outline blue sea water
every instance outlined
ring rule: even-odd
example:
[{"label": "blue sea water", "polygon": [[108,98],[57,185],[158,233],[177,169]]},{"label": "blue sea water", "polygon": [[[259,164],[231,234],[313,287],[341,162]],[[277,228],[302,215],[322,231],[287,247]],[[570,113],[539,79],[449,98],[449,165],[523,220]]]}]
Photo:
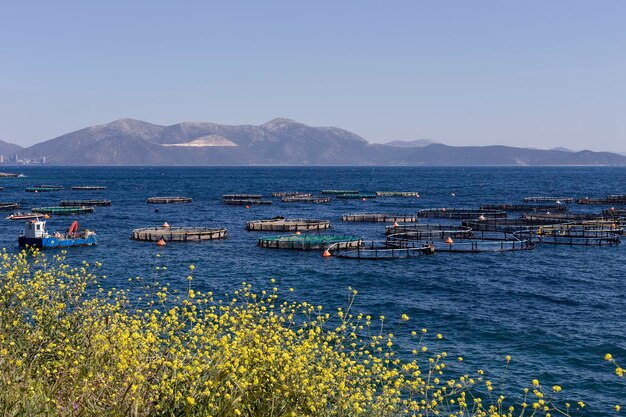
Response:
[{"label": "blue sea water", "polygon": [[[354,309],[376,317],[384,314],[400,345],[408,349],[408,328],[396,325],[403,313],[409,314],[412,328],[444,333],[442,345],[450,356],[464,356],[463,370],[486,369],[486,374],[498,381],[503,371],[506,354],[513,357],[507,376],[513,395],[536,378],[546,385],[561,384],[563,401],[585,400],[587,415],[608,415],[615,404],[626,402],[626,386],[602,358],[607,351],[626,363],[626,245],[607,247],[538,246],[535,250],[505,253],[459,254],[441,253],[434,256],[392,261],[360,261],[334,258],[324,259],[319,252],[280,251],[256,247],[256,241],[264,233],[245,231],[245,221],[278,216],[332,220],[332,233],[358,235],[366,239],[384,239],[384,224],[341,223],[340,215],[353,212],[415,213],[420,209],[438,207],[477,207],[482,203],[520,203],[524,196],[545,195],[576,197],[626,193],[626,169],[577,167],[544,168],[384,167],[278,167],[200,168],[122,167],[98,168],[19,167],[25,178],[0,178],[0,201],[17,201],[25,208],[57,205],[61,199],[112,199],[111,207],[97,207],[94,214],[76,216],[82,226],[98,231],[99,246],[69,250],[67,259],[72,263],[100,260],[104,265],[100,272],[108,276],[108,286],[126,287],[130,276],[151,277],[157,265],[167,265],[167,272],[161,272],[160,281],[185,289],[189,264],[196,265],[194,288],[229,294],[245,281],[266,289],[272,276],[284,291],[292,286],[296,298],[333,308],[345,306],[348,286],[359,290]],[[269,196],[275,191],[317,192],[330,189],[342,189],[419,191],[421,198],[381,198],[364,201],[335,199],[329,204],[287,204],[275,199],[272,206],[223,206],[220,195],[228,193],[259,193]],[[228,228],[227,240],[196,243],[171,243],[160,249],[152,243],[128,240],[133,228],[161,225],[166,220],[171,226],[203,226]],[[23,226],[21,222],[0,220],[0,246],[17,252],[17,237]],[[194,198],[192,204],[147,205],[148,196],[182,195]],[[52,184],[65,186],[63,191],[37,194],[23,192],[26,186]],[[55,216],[48,221],[48,230],[67,229],[74,217]],[[104,185],[105,191],[72,191],[71,185]],[[606,207],[570,205],[570,210],[596,212]]]}]

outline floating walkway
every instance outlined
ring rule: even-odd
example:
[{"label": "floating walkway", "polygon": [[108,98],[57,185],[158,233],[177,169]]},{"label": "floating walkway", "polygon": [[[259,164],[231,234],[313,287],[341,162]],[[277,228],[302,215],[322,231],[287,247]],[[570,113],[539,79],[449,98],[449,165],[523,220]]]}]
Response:
[{"label": "floating walkway", "polygon": [[299,195],[295,196],[286,196],[281,198],[281,202],[294,203],[329,203],[332,199],[329,197],[314,197],[310,195]]},{"label": "floating walkway", "polygon": [[6,211],[18,209],[20,208],[20,204],[15,202],[0,202],[0,211]]},{"label": "floating walkway", "polygon": [[227,205],[239,205],[243,206],[260,205],[271,205],[272,201],[267,200],[255,199],[225,199],[224,198],[223,203]]},{"label": "floating walkway", "polygon": [[91,213],[95,212],[95,207],[91,206],[81,206],[79,207],[49,207],[33,208],[31,212],[44,214],[63,215],[84,214]]},{"label": "floating walkway", "polygon": [[323,190],[322,189],[321,194],[326,195],[337,195],[354,194],[358,194],[360,190],[338,190],[326,189],[328,190]]},{"label": "floating walkway", "polygon": [[188,203],[192,203],[192,198],[188,197],[176,196],[169,196],[167,197],[151,197],[147,199],[147,203],[152,204],[167,204]]},{"label": "floating walkway", "polygon": [[454,208],[434,208],[432,209],[426,209],[418,211],[418,217],[450,218],[459,219],[473,219],[482,218],[486,219],[493,218],[507,218],[507,212],[502,210],[484,210],[476,209]]},{"label": "floating walkway", "polygon": [[375,191],[377,192],[375,194],[379,197],[407,197],[420,198],[420,196],[418,192],[403,191]]},{"label": "floating walkway", "polygon": [[194,227],[157,227],[155,228],[141,228],[133,230],[130,238],[134,240],[156,242],[163,240],[166,242],[188,242],[210,240],[223,239],[227,237],[227,229],[204,228]]},{"label": "floating walkway", "polygon": [[63,190],[62,186],[45,185],[42,185],[38,186],[34,186],[25,188],[25,191],[28,192],[40,193],[41,192],[54,192],[58,191]]},{"label": "floating walkway", "polygon": [[377,241],[368,241],[361,244],[355,248],[344,248],[337,244],[332,245],[328,248],[328,252],[333,256],[340,258],[356,259],[363,260],[389,260],[403,258],[413,258],[425,255],[432,255],[436,252],[433,245],[420,242],[399,242]]},{"label": "floating walkway", "polygon": [[250,231],[299,231],[316,231],[328,229],[332,226],[329,220],[307,219],[269,219],[267,220],[256,220],[247,222],[245,228]]},{"label": "floating walkway", "polygon": [[313,195],[311,193],[297,192],[289,192],[284,191],[280,192],[273,192],[272,195],[274,197],[309,197]]},{"label": "floating walkway", "polygon": [[304,250],[324,250],[328,249],[330,245],[334,245],[340,249],[347,249],[356,248],[360,245],[362,241],[360,237],[354,236],[324,235],[285,235],[281,236],[268,236],[259,239],[258,246],[266,248]]},{"label": "floating walkway", "polygon": [[92,191],[101,190],[106,190],[106,187],[104,186],[72,186],[71,189],[74,190]]},{"label": "floating walkway", "polygon": [[341,221],[346,222],[413,222],[417,222],[417,217],[414,215],[387,214],[371,213],[356,213],[354,214],[350,214],[342,215]]},{"label": "floating walkway", "polygon": [[563,212],[567,211],[567,206],[563,205],[552,205],[530,204],[484,204],[480,206],[480,210],[499,210],[521,212]]},{"label": "floating walkway", "polygon": [[62,207],[81,206],[111,206],[111,200],[62,200],[58,205]]},{"label": "floating walkway", "polygon": [[528,203],[528,202],[541,203],[547,203],[564,204],[573,203],[575,198],[567,197],[563,197],[541,196],[532,196],[523,198],[523,202]]}]

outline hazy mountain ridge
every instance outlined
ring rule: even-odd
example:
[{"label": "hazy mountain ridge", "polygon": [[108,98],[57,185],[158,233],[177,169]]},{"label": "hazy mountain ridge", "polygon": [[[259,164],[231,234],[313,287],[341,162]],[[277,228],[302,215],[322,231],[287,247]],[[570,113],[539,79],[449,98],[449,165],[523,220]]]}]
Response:
[{"label": "hazy mountain ridge", "polygon": [[224,125],[202,122],[183,122],[168,127],[132,119],[121,119],[107,124],[89,127],[13,152],[21,159],[33,159],[45,157],[47,163],[57,165],[348,165],[626,165],[626,156],[605,152],[557,150],[545,150],[500,146],[475,146],[453,147],[422,139],[414,141],[395,141],[385,144],[374,144],[351,132],[335,127],[312,127],[289,119],[277,118],[259,126],[249,125]]},{"label": "hazy mountain ridge", "polygon": [[1,140],[0,141],[0,155],[7,156],[12,155],[24,148],[21,147],[21,146],[14,144]]}]

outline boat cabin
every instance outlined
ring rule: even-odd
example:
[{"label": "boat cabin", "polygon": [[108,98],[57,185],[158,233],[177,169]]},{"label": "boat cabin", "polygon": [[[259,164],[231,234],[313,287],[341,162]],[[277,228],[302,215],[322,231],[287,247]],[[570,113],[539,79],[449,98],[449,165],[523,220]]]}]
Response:
[{"label": "boat cabin", "polygon": [[47,234],[45,230],[45,221],[37,220],[33,220],[25,223],[25,228],[24,233],[24,237],[29,238],[44,238]]}]

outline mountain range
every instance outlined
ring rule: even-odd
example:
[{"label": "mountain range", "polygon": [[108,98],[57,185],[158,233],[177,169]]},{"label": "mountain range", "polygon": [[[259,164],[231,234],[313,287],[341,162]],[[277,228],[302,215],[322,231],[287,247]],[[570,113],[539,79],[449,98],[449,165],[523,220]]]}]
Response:
[{"label": "mountain range", "polygon": [[334,127],[313,127],[288,119],[277,118],[262,125],[225,125],[201,122],[187,122],[165,126],[132,119],[122,119],[106,124],[89,127],[54,138],[26,148],[0,141],[0,155],[14,155],[13,161],[32,161],[45,159],[46,164],[59,165],[168,165],[172,166],[227,165],[518,165],[626,165],[626,156],[608,152],[572,151],[565,149],[544,150],[503,146],[450,146],[423,139],[412,141],[394,141],[383,144],[370,143],[363,138],[346,130]]}]

